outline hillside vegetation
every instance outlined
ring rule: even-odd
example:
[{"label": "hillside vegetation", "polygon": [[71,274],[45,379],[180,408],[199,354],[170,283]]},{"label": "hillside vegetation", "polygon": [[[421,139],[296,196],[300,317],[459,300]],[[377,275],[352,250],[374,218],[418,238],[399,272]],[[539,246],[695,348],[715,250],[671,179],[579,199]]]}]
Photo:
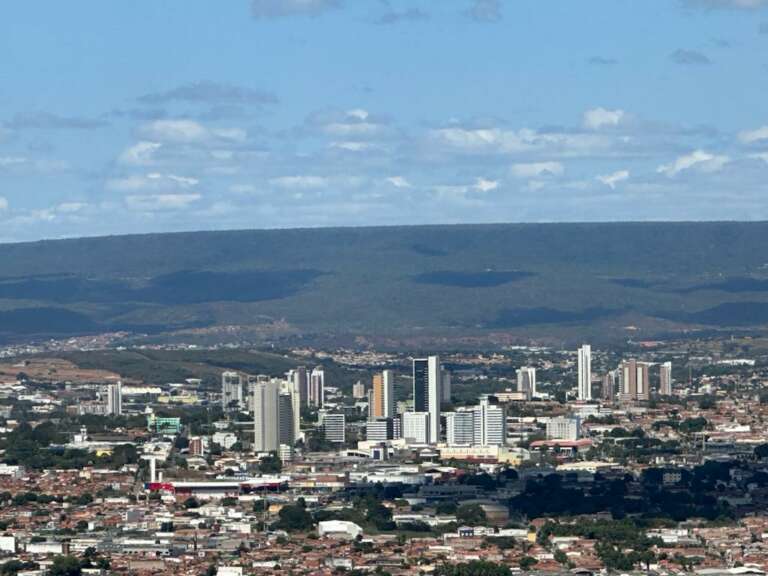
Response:
[{"label": "hillside vegetation", "polygon": [[768,223],[617,223],[599,224],[483,225],[205,232],[78,239],[0,245],[0,337],[7,339],[125,330],[152,333],[219,325],[258,325],[283,320],[299,332],[371,335],[519,333],[544,334],[570,328],[620,334],[629,324],[648,333],[673,331],[688,327],[757,329],[768,325]]}]

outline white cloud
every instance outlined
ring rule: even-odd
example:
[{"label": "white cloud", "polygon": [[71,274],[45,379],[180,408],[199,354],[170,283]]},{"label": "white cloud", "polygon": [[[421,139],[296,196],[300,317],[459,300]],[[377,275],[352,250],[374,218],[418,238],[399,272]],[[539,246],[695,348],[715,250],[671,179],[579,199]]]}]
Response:
[{"label": "white cloud", "polygon": [[108,189],[118,191],[126,191],[155,190],[167,188],[180,188],[184,189],[196,186],[200,181],[190,177],[179,176],[174,174],[150,173],[146,175],[133,175],[123,178],[117,178],[108,180],[106,185]]},{"label": "white cloud", "polygon": [[702,150],[697,150],[689,154],[678,157],[673,163],[659,166],[657,172],[665,175],[669,177],[673,177],[684,171],[691,169],[696,169],[703,172],[716,172],[721,170],[730,160],[729,156],[721,155],[715,155]]},{"label": "white cloud", "polygon": [[120,163],[130,165],[143,166],[152,164],[154,157],[154,153],[162,147],[161,143],[148,141],[141,141],[136,144],[128,148],[122,153],[118,159]]},{"label": "white cloud", "polygon": [[7,199],[4,197],[0,196],[0,211],[5,211],[7,210],[9,205]]},{"label": "white cloud", "polygon": [[0,168],[7,167],[15,166],[26,163],[27,159],[23,157],[4,156],[6,157],[0,157]]},{"label": "white cloud", "polygon": [[748,157],[756,160],[760,160],[768,164],[768,152],[764,153],[760,153],[752,154]]},{"label": "white cloud", "polygon": [[610,127],[619,125],[625,117],[625,112],[619,109],[615,110],[610,110],[600,107],[589,110],[584,113],[583,123],[586,128],[593,130],[598,130],[604,127]]},{"label": "white cloud", "polygon": [[342,142],[332,142],[330,145],[331,148],[342,150],[355,152],[359,152],[367,150],[373,147],[371,144],[366,142],[350,141],[346,141]]},{"label": "white cloud", "polygon": [[768,126],[765,126],[749,131],[744,131],[739,134],[739,139],[744,143],[750,144],[764,140],[768,140]]},{"label": "white cloud", "polygon": [[473,189],[480,192],[488,192],[497,189],[499,185],[499,181],[490,180],[480,177],[473,186]]},{"label": "white cloud", "polygon": [[296,175],[294,176],[286,176],[274,178],[270,180],[270,184],[281,188],[290,189],[313,189],[326,187],[328,183],[328,179],[320,176],[306,175]]},{"label": "white cloud", "polygon": [[519,178],[534,178],[542,176],[554,176],[561,175],[564,171],[564,166],[559,162],[549,161],[547,162],[521,163],[513,164],[511,168],[512,175]]},{"label": "white cloud", "polygon": [[83,210],[88,206],[86,203],[80,202],[66,202],[58,205],[55,209],[58,212],[66,214],[70,214],[78,212]]},{"label": "white cloud", "polygon": [[471,129],[460,127],[449,127],[430,131],[429,135],[432,141],[455,151],[472,154],[497,153],[511,154],[538,151],[548,151],[552,154],[558,153],[571,156],[589,154],[612,149],[615,140],[603,134],[583,134],[556,132],[539,132],[530,129],[512,130],[505,130],[498,128],[483,128]]},{"label": "white cloud", "polygon": [[133,195],[125,197],[125,204],[130,210],[144,212],[152,212],[156,211],[184,209],[201,199],[201,195],[196,193],[190,194],[163,194],[141,195]]},{"label": "white cloud", "polygon": [[323,130],[329,135],[336,137],[370,137],[380,132],[381,126],[378,124],[370,122],[335,122],[327,124]]},{"label": "white cloud", "polygon": [[172,174],[151,173],[147,175],[147,179],[154,181],[169,181],[178,185],[183,188],[187,188],[195,186],[200,182],[196,178],[180,176]]},{"label": "white cloud", "polygon": [[609,174],[603,175],[599,175],[595,178],[599,181],[614,190],[617,184],[626,180],[629,178],[630,174],[629,170],[620,170]]},{"label": "white cloud", "polygon": [[213,140],[221,140],[235,142],[241,142],[247,139],[247,134],[244,130],[237,128],[225,128],[215,129],[209,128],[196,121],[187,119],[162,119],[145,124],[141,129],[141,133],[150,140],[165,142],[184,143],[201,143]]},{"label": "white cloud", "polygon": [[359,120],[366,120],[369,116],[369,111],[362,109],[354,109],[347,111],[347,115],[353,118],[357,118]]},{"label": "white cloud", "polygon": [[401,176],[394,176],[386,178],[386,181],[397,188],[410,188],[411,186],[410,182],[405,178]]}]

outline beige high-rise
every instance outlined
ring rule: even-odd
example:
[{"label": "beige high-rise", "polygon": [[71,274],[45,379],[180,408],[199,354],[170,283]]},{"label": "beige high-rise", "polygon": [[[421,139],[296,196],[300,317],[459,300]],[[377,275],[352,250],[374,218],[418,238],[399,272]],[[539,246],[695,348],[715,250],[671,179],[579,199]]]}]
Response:
[{"label": "beige high-rise", "polygon": [[394,382],[394,374],[392,370],[385,370],[373,376],[372,391],[372,398],[371,415],[373,419],[380,418],[390,418],[394,416],[394,394],[393,390]]}]

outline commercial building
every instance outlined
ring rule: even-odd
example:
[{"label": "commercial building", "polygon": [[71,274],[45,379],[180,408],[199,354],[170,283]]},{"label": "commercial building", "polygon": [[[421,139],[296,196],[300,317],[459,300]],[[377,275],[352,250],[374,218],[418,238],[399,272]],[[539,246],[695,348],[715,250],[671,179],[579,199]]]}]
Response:
[{"label": "commercial building", "polygon": [[331,413],[321,410],[319,413],[319,423],[323,430],[324,438],[329,442],[341,444],[345,443],[346,439],[345,435],[346,423],[345,415],[342,413]]},{"label": "commercial building", "polygon": [[553,439],[573,441],[579,439],[580,435],[580,419],[577,417],[567,418],[569,417],[557,417],[549,420],[546,425],[546,429],[547,439]]},{"label": "commercial building", "polygon": [[438,356],[430,356],[426,359],[413,359],[413,387],[414,413],[429,413],[429,435],[428,442],[435,443],[440,440],[440,406],[442,399],[441,385],[442,381],[440,360]]},{"label": "commercial building", "polygon": [[366,422],[366,441],[383,442],[394,439],[394,420],[391,418],[383,418],[381,419],[373,420]]},{"label": "commercial building", "polygon": [[582,401],[588,401],[592,400],[591,381],[591,345],[584,344],[578,351],[578,399]]},{"label": "commercial building", "polygon": [[362,399],[366,397],[366,390],[364,385],[360,380],[353,385],[353,398],[358,400]]},{"label": "commercial building", "polygon": [[427,412],[407,412],[402,414],[401,422],[402,424],[402,436],[408,443],[419,444],[426,444],[430,443],[430,414]]}]

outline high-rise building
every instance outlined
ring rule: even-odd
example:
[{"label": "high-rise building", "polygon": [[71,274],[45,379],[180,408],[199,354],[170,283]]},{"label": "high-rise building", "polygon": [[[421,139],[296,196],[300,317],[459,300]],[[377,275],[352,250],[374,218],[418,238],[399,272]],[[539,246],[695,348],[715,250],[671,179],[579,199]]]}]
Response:
[{"label": "high-rise building", "polygon": [[[290,429],[293,434],[293,438],[292,442],[281,442],[293,446],[302,437],[300,425],[301,419],[301,400],[296,383],[290,380],[279,380],[280,394],[290,397],[291,408],[290,415],[292,422]],[[286,426],[283,430],[287,430]]]},{"label": "high-rise building", "polygon": [[474,427],[473,440],[473,444],[479,446],[496,446],[505,444],[506,430],[506,417],[505,410],[500,406],[496,404],[492,404],[488,396],[485,395],[481,397],[479,405],[473,408],[474,415],[473,422]]},{"label": "high-rise building", "polygon": [[638,362],[634,359],[622,362],[620,367],[621,375],[621,389],[620,400],[623,402],[629,402],[637,400],[648,400],[650,396],[649,389],[649,365],[646,363]]},{"label": "high-rise building", "polygon": [[413,359],[413,388],[414,412],[429,412],[429,442],[436,443],[440,441],[440,405],[442,398],[441,386],[442,382],[440,361],[438,356],[430,356],[426,359]]},{"label": "high-rise building", "polygon": [[441,401],[444,403],[450,403],[452,398],[452,377],[451,372],[441,366]]},{"label": "high-rise building", "polygon": [[364,384],[360,380],[353,385],[353,398],[358,400],[362,399],[366,397],[366,392]]},{"label": "high-rise building", "polygon": [[254,442],[253,449],[255,453],[278,451],[280,443],[280,416],[279,397],[280,385],[278,380],[273,380],[266,382],[259,382],[254,384],[252,405],[254,410]]},{"label": "high-rise building", "polygon": [[570,418],[564,417],[556,417],[549,420],[546,425],[546,433],[548,439],[567,440],[577,440],[580,436],[580,419],[577,417]]},{"label": "high-rise building", "polygon": [[108,415],[121,416],[123,412],[122,403],[122,383],[119,381],[114,384],[111,384],[106,387],[106,408],[105,413]]},{"label": "high-rise building", "polygon": [[608,371],[603,377],[601,395],[603,401],[608,402],[612,402],[615,400],[616,388],[617,371]]},{"label": "high-rise building", "polygon": [[650,386],[649,369],[650,365],[646,363],[637,362],[637,400],[649,400],[650,396]]},{"label": "high-rise building", "polygon": [[236,411],[244,408],[243,389],[242,377],[238,372],[226,371],[222,373],[222,408],[225,412]]},{"label": "high-rise building", "polygon": [[406,412],[402,414],[401,423],[402,428],[401,431],[402,437],[406,442],[414,444],[426,444],[430,443],[430,414],[427,412]]},{"label": "high-rise building", "polygon": [[621,387],[620,400],[623,402],[635,401],[637,397],[637,362],[633,359],[621,362],[620,368],[621,379],[620,377]]},{"label": "high-rise building", "polygon": [[372,419],[387,418],[392,418],[395,414],[394,389],[394,372],[391,370],[385,370],[373,376],[370,413]]},{"label": "high-rise building", "polygon": [[672,396],[672,363],[668,361],[660,365],[660,380],[659,393],[663,396]]},{"label": "high-rise building", "polygon": [[293,396],[289,393],[280,392],[278,398],[278,405],[279,445],[293,446],[296,438],[294,429],[293,408]]},{"label": "high-rise building", "polygon": [[537,392],[536,387],[536,367],[522,367],[516,370],[517,390],[519,392],[525,393],[527,398],[535,397]]},{"label": "high-rise building", "polygon": [[308,402],[310,406],[321,407],[324,405],[325,389],[325,376],[323,366],[316,366],[311,373],[309,383],[309,398]]},{"label": "high-rise building", "polygon": [[287,372],[286,376],[289,381],[293,382],[299,395],[300,401],[302,406],[306,406],[310,405],[309,394],[309,379],[307,371],[305,367],[301,366]]},{"label": "high-rise building", "polygon": [[446,441],[448,445],[452,446],[473,444],[474,438],[474,410],[464,408],[460,408],[454,412],[446,413]]},{"label": "high-rise building", "polygon": [[588,401],[592,399],[591,384],[591,346],[584,344],[578,351],[578,399],[584,401]]},{"label": "high-rise building", "polygon": [[334,443],[343,444],[345,441],[345,433],[346,421],[344,413],[329,413],[322,409],[319,413],[319,423],[323,430],[324,436],[327,441]]},{"label": "high-rise building", "polygon": [[383,442],[394,438],[394,422],[392,418],[381,418],[383,419],[373,420],[366,423],[366,440],[369,441]]}]

